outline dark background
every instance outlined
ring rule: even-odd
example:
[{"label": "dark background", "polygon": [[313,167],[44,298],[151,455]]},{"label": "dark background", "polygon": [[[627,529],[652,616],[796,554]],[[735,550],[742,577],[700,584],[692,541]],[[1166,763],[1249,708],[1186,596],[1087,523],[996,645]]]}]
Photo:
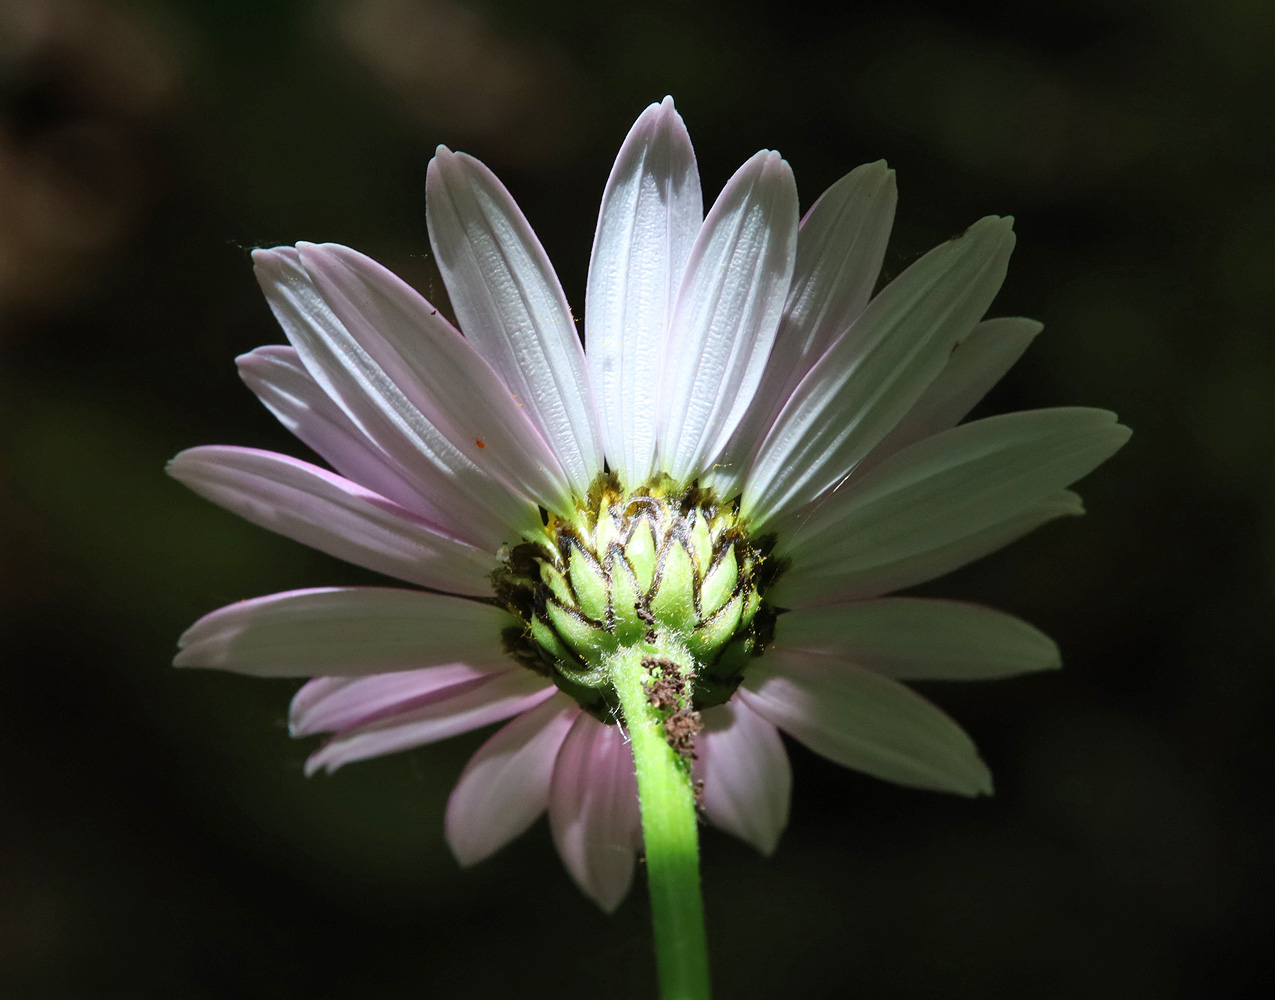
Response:
[{"label": "dark background", "polygon": [[672,92],[692,132],[708,197],[758,147],[779,148],[796,170],[803,206],[854,164],[884,156],[898,170],[901,202],[888,273],[987,213],[1016,214],[1020,245],[994,313],[1040,317],[1047,331],[987,404],[989,411],[1066,404],[1108,406],[1136,431],[1130,446],[1080,487],[1091,511],[924,589],[989,602],[1030,619],[1061,642],[1065,671],[1003,683],[925,688],[973,733],[998,777],[998,796],[975,802],[898,789],[838,768],[790,743],[796,781],[791,826],[771,860],[709,829],[702,840],[717,997],[1175,998],[1232,996],[1257,982],[1270,917],[1273,490],[1275,483],[1275,192],[1272,188],[1275,13],[1261,0],[1055,0],[1034,4],[846,4],[818,17],[794,3],[343,0],[331,2],[0,0],[0,997],[653,997],[654,983],[644,886],[606,919],[569,883],[542,824],[490,861],[462,873],[443,844],[441,815],[452,781],[485,732],[307,781],[283,722],[293,684],[170,669],[176,635],[199,615],[233,599],[370,577],[224,514],[162,475],[166,458],[195,443],[238,443],[303,453],[236,380],[234,355],[280,338],[251,276],[247,248],[304,239],[341,241],[370,253],[438,297],[423,220],[425,164],[439,141],[481,156],[504,179],[537,229],[578,309],[601,189],[620,139],[644,105]]}]

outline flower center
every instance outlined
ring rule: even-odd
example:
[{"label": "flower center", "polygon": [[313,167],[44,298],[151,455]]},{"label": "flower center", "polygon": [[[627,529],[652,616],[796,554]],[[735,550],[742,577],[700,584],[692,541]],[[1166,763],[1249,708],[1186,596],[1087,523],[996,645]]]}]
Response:
[{"label": "flower center", "polygon": [[505,647],[519,662],[547,676],[601,720],[614,721],[619,706],[603,662],[622,648],[635,648],[656,657],[674,650],[693,661],[692,701],[698,709],[721,703],[732,695],[750,658],[761,653],[773,634],[775,614],[763,597],[781,567],[769,554],[774,538],[752,539],[738,514],[738,502],[724,502],[699,486],[680,487],[664,475],[627,494],[612,475],[598,478],[571,522],[547,514],[544,537],[501,552],[502,566],[493,576],[497,596],[524,624],[505,630]]}]

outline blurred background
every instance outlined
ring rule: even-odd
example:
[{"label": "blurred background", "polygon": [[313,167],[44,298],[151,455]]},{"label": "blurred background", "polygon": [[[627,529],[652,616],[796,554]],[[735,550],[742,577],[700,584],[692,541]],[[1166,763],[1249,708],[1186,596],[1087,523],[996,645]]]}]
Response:
[{"label": "blurred background", "polygon": [[1136,430],[1127,450],[1080,486],[1091,511],[923,589],[985,601],[1029,619],[1061,642],[1066,670],[1012,682],[924,689],[973,733],[998,777],[996,798],[974,802],[894,788],[841,769],[790,743],[796,779],[791,824],[773,859],[706,829],[704,873],[718,997],[1186,998],[1236,995],[1257,982],[1271,916],[1272,579],[1275,562],[1275,130],[1275,11],[1261,0],[1154,0],[853,4],[819,15],[759,0],[636,3],[490,0],[0,0],[0,997],[652,997],[655,989],[643,883],[613,918],[603,918],[568,881],[542,823],[492,860],[462,873],[442,842],[442,810],[454,778],[486,732],[305,781],[306,745],[288,740],[284,715],[294,684],[171,669],[175,637],[198,616],[232,599],[372,577],[238,521],[163,476],[164,460],[195,443],[235,443],[303,453],[236,379],[234,355],[281,338],[250,275],[249,248],[306,239],[355,245],[441,298],[425,230],[425,165],[439,141],[482,157],[516,194],[579,309],[598,202],[617,144],[643,106],[672,92],[693,134],[708,199],[752,151],[777,147],[795,167],[804,207],[854,164],[883,157],[898,169],[901,199],[889,275],[985,213],[1014,213],[1020,243],[995,313],[1037,316],[1047,330],[982,411],[1069,404],[1108,406]]}]

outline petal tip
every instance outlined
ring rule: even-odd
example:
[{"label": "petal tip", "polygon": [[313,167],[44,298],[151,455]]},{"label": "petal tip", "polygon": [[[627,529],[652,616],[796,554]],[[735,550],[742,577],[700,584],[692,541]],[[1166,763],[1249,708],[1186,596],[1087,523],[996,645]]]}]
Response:
[{"label": "petal tip", "polygon": [[651,106],[652,110],[658,117],[658,126],[663,129],[670,129],[681,132],[685,132],[685,126],[682,117],[676,108],[672,96],[666,95],[660,103]]},{"label": "petal tip", "polygon": [[303,768],[303,773],[307,778],[312,777],[320,771],[330,776],[345,763],[330,752],[333,747],[332,741],[327,741],[308,757]]},{"label": "petal tip", "polygon": [[324,731],[314,724],[311,717],[312,713],[293,710],[289,713],[288,730],[290,738],[297,739],[317,735]]},{"label": "petal tip", "polygon": [[783,832],[782,828],[771,836],[763,840],[754,841],[753,845],[763,857],[769,858],[773,856],[777,848]]},{"label": "petal tip", "polygon": [[254,248],[250,253],[250,257],[255,267],[267,267],[290,261],[296,261],[298,253],[294,245],[280,245],[279,246]]},{"label": "petal tip", "polygon": [[1014,220],[1013,216],[1005,216],[989,215],[978,219],[954,239],[961,239],[985,233],[1003,236],[1012,232]]},{"label": "petal tip", "polygon": [[608,889],[604,895],[595,892],[588,888],[581,887],[587,896],[608,916],[614,914],[628,894],[631,885],[627,884],[618,894]]},{"label": "petal tip", "polygon": [[461,868],[470,868],[487,858],[493,852],[484,850],[480,846],[469,843],[452,828],[451,824],[445,822],[444,837],[456,861]]}]

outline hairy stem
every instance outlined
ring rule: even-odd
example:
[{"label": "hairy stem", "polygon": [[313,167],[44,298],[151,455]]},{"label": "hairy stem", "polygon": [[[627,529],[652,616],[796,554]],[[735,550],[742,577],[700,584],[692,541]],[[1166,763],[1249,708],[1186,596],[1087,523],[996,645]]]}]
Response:
[{"label": "hairy stem", "polygon": [[652,664],[661,677],[680,670],[682,678],[691,677],[692,662],[682,652],[643,646],[620,650],[609,659],[608,668],[624,714],[636,767],[656,952],[662,1000],[708,1000],[710,993],[707,947],[699,876],[697,815],[688,762],[670,747],[664,724],[667,708],[656,707],[649,686],[654,679]]}]

